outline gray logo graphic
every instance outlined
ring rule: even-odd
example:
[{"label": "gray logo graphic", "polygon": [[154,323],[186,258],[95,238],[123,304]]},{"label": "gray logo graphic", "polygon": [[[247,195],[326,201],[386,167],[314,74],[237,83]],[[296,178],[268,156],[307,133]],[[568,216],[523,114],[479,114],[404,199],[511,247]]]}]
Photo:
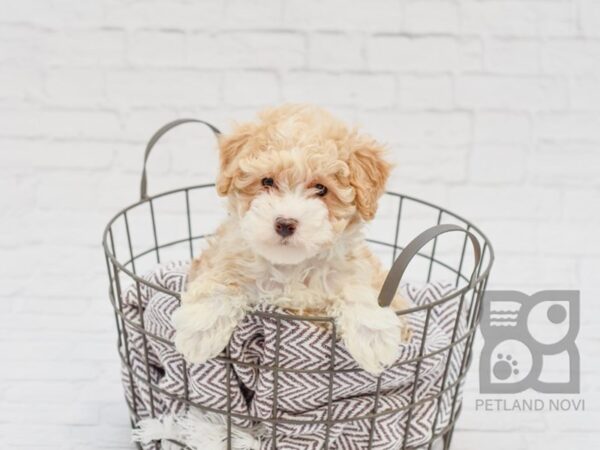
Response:
[{"label": "gray logo graphic", "polygon": [[556,291],[542,291],[530,296],[517,291],[489,291],[485,294],[481,327],[484,343],[480,358],[480,393],[512,394],[531,389],[541,393],[579,393],[580,385],[579,373],[580,359],[575,341],[580,325],[579,291],[558,290]]}]

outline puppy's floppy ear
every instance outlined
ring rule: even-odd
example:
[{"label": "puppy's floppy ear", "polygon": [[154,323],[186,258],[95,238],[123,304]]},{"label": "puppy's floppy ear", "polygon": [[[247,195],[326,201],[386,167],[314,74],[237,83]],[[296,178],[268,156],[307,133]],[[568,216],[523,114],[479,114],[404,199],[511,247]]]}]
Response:
[{"label": "puppy's floppy ear", "polygon": [[220,172],[217,178],[216,187],[219,195],[224,196],[228,194],[237,168],[236,158],[240,153],[242,149],[247,142],[251,135],[250,126],[237,126],[231,134],[227,135],[222,135],[219,137],[220,159]]},{"label": "puppy's floppy ear", "polygon": [[355,201],[358,213],[365,220],[370,220],[374,218],[377,208],[377,204],[378,200],[384,192],[386,183],[392,167],[384,158],[385,148],[374,140],[367,136],[356,136],[351,141],[351,149],[348,162],[350,171],[349,180],[356,193]]}]

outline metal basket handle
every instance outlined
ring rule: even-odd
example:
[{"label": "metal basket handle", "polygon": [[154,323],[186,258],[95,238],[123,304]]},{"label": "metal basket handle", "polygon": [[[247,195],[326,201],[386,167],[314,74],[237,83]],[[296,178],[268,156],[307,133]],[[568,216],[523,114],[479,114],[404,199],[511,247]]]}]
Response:
[{"label": "metal basket handle", "polygon": [[147,163],[150,153],[155,145],[160,139],[164,135],[173,128],[186,123],[198,123],[206,125],[215,135],[218,138],[221,133],[215,126],[205,121],[197,119],[187,118],[179,119],[168,123],[155,132],[154,134],[148,142],[145,150],[143,166],[140,188],[140,200],[144,200],[148,198],[147,191],[147,171],[146,169]]},{"label": "metal basket handle", "polygon": [[452,231],[460,231],[466,233],[470,240],[473,246],[475,263],[468,287],[473,287],[476,281],[477,271],[481,261],[481,248],[478,240],[475,235],[466,229],[452,224],[444,224],[434,226],[424,231],[410,242],[403,250],[393,264],[382,286],[378,299],[380,307],[386,307],[390,305],[396,293],[403,275],[409,264],[413,258],[426,244],[440,235]]}]

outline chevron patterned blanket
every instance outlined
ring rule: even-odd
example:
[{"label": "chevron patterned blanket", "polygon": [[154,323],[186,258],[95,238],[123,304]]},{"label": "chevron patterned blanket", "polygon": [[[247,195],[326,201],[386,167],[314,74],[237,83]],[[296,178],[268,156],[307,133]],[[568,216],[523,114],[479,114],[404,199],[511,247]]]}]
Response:
[{"label": "chevron patterned blanket", "polygon": [[[273,431],[272,422],[262,422],[261,449],[273,449],[272,440],[275,435],[278,449],[319,449],[327,442],[327,448],[345,450],[368,448],[370,440],[374,449],[400,449],[405,439],[409,448],[418,448],[431,438],[434,427],[437,433],[450,423],[454,389],[448,389],[439,397],[443,377],[447,386],[459,386],[458,377],[465,347],[463,340],[450,354],[446,348],[451,340],[459,301],[449,301],[433,308],[429,325],[425,334],[425,310],[409,314],[409,324],[413,332],[410,341],[402,346],[401,355],[396,364],[377,377],[360,370],[340,341],[332,342],[331,331],[307,321],[280,320],[279,329],[275,318],[249,314],[237,328],[229,344],[230,357],[237,362],[228,368],[224,361],[212,360],[203,364],[186,364],[172,344],[175,333],[170,319],[179,302],[170,295],[141,283],[130,286],[121,297],[122,311],[130,322],[148,331],[147,337],[133,327],[127,327],[120,349],[124,362],[128,357],[132,373],[123,365],[122,377],[128,403],[138,413],[134,420],[185,412],[186,404],[176,398],[185,398],[210,410],[227,410],[228,402],[234,415],[232,422],[237,427],[255,428],[261,420],[276,417],[280,420]],[[179,292],[185,287],[187,262],[172,262],[161,266],[143,277],[156,286]],[[428,304],[453,290],[453,284],[431,283],[419,286],[404,283],[401,293],[417,305]],[[281,370],[273,372],[276,356],[275,345],[277,333],[282,344],[277,364]],[[461,337],[466,327],[466,311],[461,311],[457,336]],[[258,311],[284,313],[271,306],[259,306]],[[417,362],[421,349],[428,357]],[[410,412],[406,407],[414,401],[418,404]],[[147,389],[147,380],[157,389]],[[380,396],[374,396],[379,382]],[[333,366],[333,376],[327,371]]]}]

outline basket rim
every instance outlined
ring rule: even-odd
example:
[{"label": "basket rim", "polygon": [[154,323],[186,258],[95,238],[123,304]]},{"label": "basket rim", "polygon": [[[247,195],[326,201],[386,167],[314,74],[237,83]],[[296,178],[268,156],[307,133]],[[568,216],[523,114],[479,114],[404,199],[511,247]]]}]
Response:
[{"label": "basket rim", "polygon": [[[455,289],[441,298],[426,305],[417,306],[397,312],[397,315],[404,315],[432,308],[464,294],[471,290],[475,290],[477,285],[488,278],[495,259],[494,249],[487,235],[465,218],[445,208],[431,202],[408,195],[386,190],[383,195],[404,199],[436,209],[440,213],[446,214],[464,223],[468,230],[473,230],[479,234],[484,241],[483,250],[490,252],[486,268],[479,267],[478,273],[472,287],[468,284],[459,289]],[[115,256],[109,245],[109,240],[112,225],[129,211],[141,205],[166,196],[182,192],[215,187],[215,183],[204,183],[169,190],[141,199],[121,209],[109,220],[102,234],[102,244],[106,258],[116,267],[135,281],[143,284],[180,300],[181,296],[179,292],[173,291],[146,280],[125,267]],[[280,319],[295,320],[327,321],[333,323],[335,318],[328,316],[310,316],[281,314]],[[429,256],[419,253],[420,256],[431,259]],[[269,313],[273,315],[279,315],[276,313]]]}]

